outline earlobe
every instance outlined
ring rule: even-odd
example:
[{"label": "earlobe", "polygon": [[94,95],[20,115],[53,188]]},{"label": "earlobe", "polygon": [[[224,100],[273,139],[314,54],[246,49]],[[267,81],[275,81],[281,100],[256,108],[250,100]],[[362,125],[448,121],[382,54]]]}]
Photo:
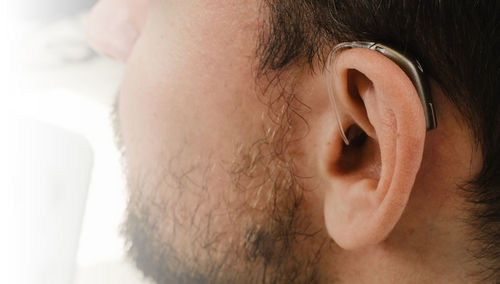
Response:
[{"label": "earlobe", "polygon": [[340,246],[349,249],[354,249],[383,241],[398,222],[407,204],[422,157],[425,138],[425,119],[421,103],[412,83],[405,73],[391,60],[371,50],[356,48],[342,52],[334,62],[332,77],[337,104],[341,112],[343,127],[357,142],[348,146],[343,144],[337,129],[332,127],[332,140],[322,156],[327,158],[323,161],[327,183],[325,198],[325,220],[329,234]]}]

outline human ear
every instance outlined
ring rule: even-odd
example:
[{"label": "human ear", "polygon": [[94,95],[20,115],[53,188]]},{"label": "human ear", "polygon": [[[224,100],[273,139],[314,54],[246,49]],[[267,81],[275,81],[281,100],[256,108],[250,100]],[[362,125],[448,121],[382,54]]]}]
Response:
[{"label": "human ear", "polygon": [[331,237],[344,249],[355,249],[381,242],[388,236],[399,220],[407,204],[422,158],[426,132],[426,123],[423,109],[416,90],[411,81],[402,69],[395,63],[378,52],[361,48],[354,48],[339,53],[332,62],[328,80],[332,80],[332,90],[334,94],[340,120],[350,141],[350,145],[345,145],[336,126],[330,127],[331,133],[324,138],[320,164],[326,179],[324,215],[327,229]]},{"label": "human ear", "polygon": [[145,23],[149,6],[149,0],[100,0],[93,8],[87,20],[87,24],[86,28],[89,41],[93,48],[109,56],[125,62],[128,58],[136,41],[140,34]]}]

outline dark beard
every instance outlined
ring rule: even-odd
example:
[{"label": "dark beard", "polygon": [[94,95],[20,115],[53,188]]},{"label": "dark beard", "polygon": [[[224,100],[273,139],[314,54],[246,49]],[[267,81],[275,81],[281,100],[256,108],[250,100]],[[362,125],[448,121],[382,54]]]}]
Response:
[{"label": "dark beard", "polygon": [[[160,284],[167,283],[316,283],[325,281],[325,276],[320,274],[319,267],[322,256],[330,252],[331,242],[323,227],[313,226],[311,220],[301,208],[304,189],[294,172],[294,163],[287,150],[292,137],[289,117],[293,96],[283,96],[278,99],[285,101],[289,108],[276,114],[275,126],[265,131],[262,139],[238,148],[234,161],[228,163],[227,170],[233,181],[234,191],[266,195],[265,202],[259,203],[259,209],[247,203],[234,208],[232,216],[238,226],[224,229],[214,228],[211,213],[205,215],[202,221],[196,216],[198,205],[182,201],[186,191],[200,196],[198,203],[208,198],[210,190],[203,179],[210,178],[210,169],[201,169],[194,166],[178,171],[177,162],[184,160],[182,151],[168,162],[157,175],[142,169],[130,170],[127,174],[130,198],[127,208],[127,216],[121,232],[127,240],[129,255],[143,274]],[[194,244],[185,251],[175,244],[176,238],[188,239]],[[174,188],[177,193],[174,205],[162,195],[169,188]],[[192,172],[200,172],[203,177],[201,182],[193,182]],[[174,228],[169,237],[164,232],[164,222]]]},{"label": "dark beard", "polygon": [[[253,145],[251,150],[240,156],[239,163],[233,164],[231,172],[235,190],[270,192],[270,197],[265,207],[256,211],[250,206],[239,207],[238,216],[252,215],[258,214],[257,221],[242,217],[236,217],[241,227],[232,229],[243,233],[235,235],[239,237],[223,248],[215,243],[225,242],[231,231],[214,231],[209,225],[205,226],[194,220],[195,209],[182,220],[176,218],[172,208],[168,209],[169,205],[155,199],[135,194],[143,191],[145,186],[151,182],[146,179],[141,181],[133,176],[132,190],[127,212],[127,218],[123,228],[123,233],[128,241],[128,254],[144,274],[159,283],[315,283],[319,281],[318,266],[322,250],[327,241],[322,228],[312,228],[311,223],[300,209],[303,192],[293,172],[293,164],[262,150],[270,146],[262,141]],[[191,238],[198,236],[195,242],[198,249],[188,257],[163,236],[161,223],[167,218],[181,226],[191,226],[189,236],[176,236]],[[170,178],[183,179],[189,178],[189,174],[162,173]],[[185,190],[186,181],[176,179],[177,190]],[[163,183],[159,183],[158,188],[148,189],[154,196],[163,190]],[[260,183],[251,187],[247,186],[250,179],[258,179]],[[212,254],[224,255],[211,262]],[[203,223],[211,224],[210,219]]]}]

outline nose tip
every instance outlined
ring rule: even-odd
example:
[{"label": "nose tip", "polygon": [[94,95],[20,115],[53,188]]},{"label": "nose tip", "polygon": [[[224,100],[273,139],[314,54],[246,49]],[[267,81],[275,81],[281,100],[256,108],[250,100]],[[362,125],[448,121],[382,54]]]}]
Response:
[{"label": "nose tip", "polygon": [[136,41],[139,36],[146,19],[149,2],[148,0],[100,0],[92,9],[87,19],[86,26],[87,37],[92,47],[101,53],[114,58],[125,62],[128,58]]}]

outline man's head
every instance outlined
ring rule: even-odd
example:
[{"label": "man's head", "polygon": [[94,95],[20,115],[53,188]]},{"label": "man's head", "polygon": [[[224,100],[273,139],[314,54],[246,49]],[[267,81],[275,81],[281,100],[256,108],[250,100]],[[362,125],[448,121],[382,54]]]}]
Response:
[{"label": "man's head", "polygon": [[[130,193],[125,233],[129,241],[130,254],[140,269],[160,283],[225,282],[249,283],[380,282],[445,282],[498,281],[500,173],[500,98],[497,94],[500,63],[497,49],[500,8],[497,3],[442,1],[222,1],[132,0],[120,4],[130,27],[140,36],[121,41],[124,45],[116,56],[127,59],[127,69],[117,105],[116,122],[120,133]],[[412,82],[396,64],[377,52],[357,48],[341,51],[329,65],[325,59],[332,47],[339,42],[361,40],[385,43],[420,58],[427,72],[440,126],[427,133],[422,106]],[[328,96],[327,80],[332,80],[340,117],[352,144],[343,145]],[[98,7],[93,15],[107,15]],[[105,40],[96,44],[106,49]],[[326,78],[325,69],[334,70]]]}]

